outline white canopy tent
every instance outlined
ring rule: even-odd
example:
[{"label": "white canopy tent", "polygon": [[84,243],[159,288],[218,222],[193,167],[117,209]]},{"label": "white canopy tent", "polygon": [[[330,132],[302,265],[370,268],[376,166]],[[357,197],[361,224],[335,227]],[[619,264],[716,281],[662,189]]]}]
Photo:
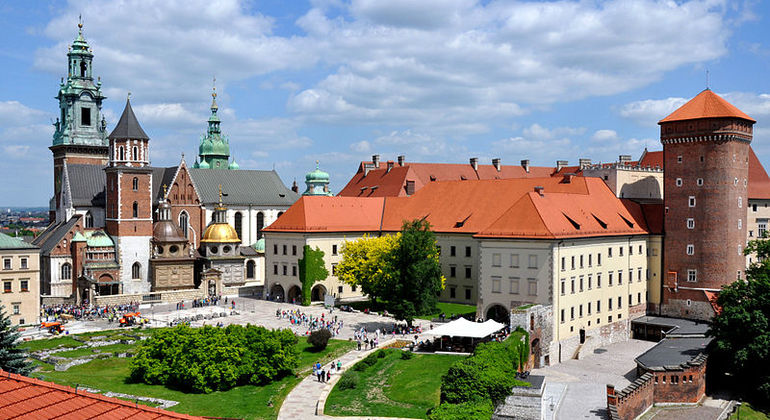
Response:
[{"label": "white canopy tent", "polygon": [[504,324],[491,320],[481,323],[472,322],[462,317],[448,323],[426,332],[426,334],[441,336],[460,337],[483,338],[495,333],[505,328]]}]

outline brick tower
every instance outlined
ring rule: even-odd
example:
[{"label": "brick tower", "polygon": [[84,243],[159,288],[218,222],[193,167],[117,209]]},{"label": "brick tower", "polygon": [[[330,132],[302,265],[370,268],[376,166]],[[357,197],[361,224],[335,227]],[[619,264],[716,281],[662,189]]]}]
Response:
[{"label": "brick tower", "polygon": [[[108,144],[104,119],[101,113],[102,103],[105,98],[102,93],[100,80],[94,81],[92,70],[93,53],[82,34],[82,23],[80,23],[77,37],[70,47],[68,54],[68,68],[66,81],[63,77],[57,96],[59,103],[60,115],[54,125],[55,129],[51,149],[54,160],[54,194],[52,210],[59,210],[62,181],[62,172],[65,162],[69,165],[95,165],[102,167],[108,163]],[[62,212],[57,212],[60,218],[64,217]],[[56,215],[52,214],[52,221]]]},{"label": "brick tower", "polygon": [[149,165],[149,138],[137,121],[129,100],[127,100],[122,116],[109,137],[109,165],[105,168],[106,176],[106,230],[115,240],[121,272],[120,274],[123,293],[144,293],[150,290],[147,265],[150,258],[150,243],[153,233],[152,202],[152,171]]},{"label": "brick tower", "polygon": [[707,89],[659,122],[664,153],[664,195],[665,213],[664,268],[666,273],[661,310],[663,314],[694,319],[709,319],[715,314],[710,301],[723,285],[731,283],[741,276],[746,267],[746,260],[743,254],[746,238],[749,145],[752,139],[753,119],[711,91]]}]

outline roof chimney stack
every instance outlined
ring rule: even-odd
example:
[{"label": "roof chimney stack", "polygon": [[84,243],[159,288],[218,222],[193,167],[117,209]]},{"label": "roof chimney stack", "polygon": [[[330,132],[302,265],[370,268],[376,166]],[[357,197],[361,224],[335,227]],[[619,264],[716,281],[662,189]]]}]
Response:
[{"label": "roof chimney stack", "polygon": [[591,159],[585,158],[580,158],[579,161],[579,167],[581,170],[586,167],[591,165],[592,164]]},{"label": "roof chimney stack", "polygon": [[376,154],[372,156],[372,158],[373,164],[375,168],[379,168],[379,165],[380,155]]},{"label": "roof chimney stack", "polygon": [[529,173],[530,171],[530,160],[526,159],[522,160],[521,161],[521,166],[524,168],[525,172]]},{"label": "roof chimney stack", "polygon": [[558,171],[567,166],[568,166],[568,161],[566,160],[557,160],[556,163],[556,170]]},{"label": "roof chimney stack", "polygon": [[501,159],[499,158],[493,158],[492,160],[492,164],[498,172],[501,172]]},{"label": "roof chimney stack", "polygon": [[535,186],[533,190],[541,196],[544,196],[544,187],[542,186]]},{"label": "roof chimney stack", "polygon": [[398,165],[400,166],[404,166],[405,158],[405,156],[403,155],[399,155],[397,158]]},{"label": "roof chimney stack", "polygon": [[478,158],[476,157],[472,157],[474,158],[470,158],[470,164],[473,168],[474,170],[478,170]]},{"label": "roof chimney stack", "polygon": [[631,161],[631,155],[619,155],[619,162],[622,163],[626,163]]}]

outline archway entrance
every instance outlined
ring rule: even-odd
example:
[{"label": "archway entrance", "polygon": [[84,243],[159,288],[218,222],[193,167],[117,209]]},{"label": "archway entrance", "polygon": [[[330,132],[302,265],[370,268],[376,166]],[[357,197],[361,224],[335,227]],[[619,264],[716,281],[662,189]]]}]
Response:
[{"label": "archway entrance", "polygon": [[295,285],[290,288],[287,295],[287,302],[294,303],[301,303],[302,298],[301,294],[302,295],[300,287],[299,287]]},{"label": "archway entrance", "polygon": [[323,301],[326,294],[327,293],[327,289],[323,285],[319,284],[315,286],[314,286],[311,292],[311,301]]},{"label": "archway entrance", "polygon": [[509,311],[503,305],[496,304],[489,307],[486,312],[486,319],[491,319],[504,324],[507,325],[510,323],[510,318]]},{"label": "archway entrance", "polygon": [[276,302],[284,302],[284,299],[285,295],[283,287],[279,284],[275,283],[271,288],[269,292],[270,294],[270,300]]},{"label": "archway entrance", "polygon": [[533,368],[541,368],[540,362],[541,354],[540,341],[538,337],[531,342],[530,350],[533,361]]}]

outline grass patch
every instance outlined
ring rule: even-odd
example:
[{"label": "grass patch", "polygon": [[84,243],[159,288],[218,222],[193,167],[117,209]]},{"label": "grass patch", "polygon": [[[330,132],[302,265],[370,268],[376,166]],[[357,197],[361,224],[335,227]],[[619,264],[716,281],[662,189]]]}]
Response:
[{"label": "grass patch", "polygon": [[731,416],[729,420],[766,420],[770,419],[767,413],[765,413],[753,407],[749,403],[743,402],[738,411]]},{"label": "grass patch", "polygon": [[29,341],[21,343],[20,347],[30,352],[55,349],[55,348],[62,347],[75,348],[83,345],[83,343],[79,342],[68,336],[63,336],[47,339],[42,339]]},{"label": "grass patch", "polygon": [[[110,391],[139,396],[160,398],[180,402],[169,410],[194,415],[253,419],[276,419],[281,403],[288,393],[301,381],[302,377],[289,376],[265,386],[246,385],[222,392],[213,392],[209,394],[193,394],[170,389],[160,385],[150,385],[129,382],[129,359],[123,358],[96,359],[85,364],[72,367],[65,372],[54,372],[51,368],[32,374],[37,377],[64,385],[73,386],[79,385],[99,389],[105,392]],[[320,361],[325,363],[332,360],[350,350],[356,345],[352,341],[330,340],[326,349],[318,353],[309,351],[310,346],[305,337],[300,337],[298,344],[300,352],[300,366],[297,372],[311,369],[311,364]],[[115,344],[95,349],[104,352],[120,352],[136,348],[139,344]],[[92,355],[94,349],[89,348],[72,351],[88,350]],[[37,362],[42,366],[47,364]]]},{"label": "grass patch", "polygon": [[426,411],[439,403],[440,395],[441,376],[447,372],[452,364],[461,359],[456,356],[442,355],[415,354],[409,359],[403,359],[401,350],[387,349],[383,358],[374,357],[375,362],[361,371],[351,370],[348,375],[358,375],[356,387],[347,389],[335,386],[326,401],[325,414],[335,416],[370,416],[426,418]]}]

